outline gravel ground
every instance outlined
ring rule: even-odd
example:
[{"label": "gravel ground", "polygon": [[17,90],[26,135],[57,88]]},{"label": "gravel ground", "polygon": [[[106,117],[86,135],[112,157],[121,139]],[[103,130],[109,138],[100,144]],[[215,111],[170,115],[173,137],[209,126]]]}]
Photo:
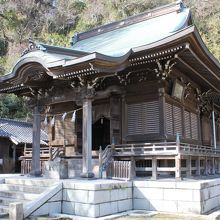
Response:
[{"label": "gravel ground", "polygon": [[134,213],[135,214],[133,214],[126,216],[117,218],[117,220],[143,220],[147,219],[156,220],[210,220],[210,217],[203,215],[205,216],[195,215],[188,215],[170,214],[163,214],[159,213],[159,214],[148,215],[138,214],[138,215]]}]

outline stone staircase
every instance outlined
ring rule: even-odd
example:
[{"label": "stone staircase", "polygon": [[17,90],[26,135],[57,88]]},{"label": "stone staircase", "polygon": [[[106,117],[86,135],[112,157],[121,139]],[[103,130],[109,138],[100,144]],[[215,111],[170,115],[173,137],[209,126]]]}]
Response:
[{"label": "stone staircase", "polygon": [[5,178],[4,183],[0,184],[0,219],[8,219],[9,213],[9,204],[12,203],[16,202],[23,203],[23,206],[27,206],[28,204],[37,199],[49,188],[51,184],[47,181],[49,180],[40,179],[20,178],[22,179],[16,178]]}]

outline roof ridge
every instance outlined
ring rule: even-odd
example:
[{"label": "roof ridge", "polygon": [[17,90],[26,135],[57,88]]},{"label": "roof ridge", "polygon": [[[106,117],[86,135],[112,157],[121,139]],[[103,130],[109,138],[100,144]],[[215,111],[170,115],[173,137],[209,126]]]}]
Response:
[{"label": "roof ridge", "polygon": [[125,18],[118,21],[108,23],[87,31],[79,33],[75,33],[73,37],[72,38],[71,44],[72,46],[79,41],[82,40],[95,36],[120,28],[124,27],[150,19],[167,14],[177,11],[181,11],[182,9],[186,8],[186,6],[182,0],[179,0],[172,3],[161,6],[156,8],[150,9],[142,13]]}]

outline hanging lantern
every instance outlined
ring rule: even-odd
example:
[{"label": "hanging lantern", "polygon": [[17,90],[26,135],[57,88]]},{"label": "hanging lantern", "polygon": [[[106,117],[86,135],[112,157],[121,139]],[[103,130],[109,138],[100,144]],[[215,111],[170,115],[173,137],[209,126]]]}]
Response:
[{"label": "hanging lantern", "polygon": [[71,122],[75,122],[76,118],[76,110],[74,110],[71,120]]},{"label": "hanging lantern", "polygon": [[67,114],[66,111],[62,116],[62,121],[64,121]]},{"label": "hanging lantern", "polygon": [[54,115],[51,121],[50,124],[52,127],[55,125],[55,116]]},{"label": "hanging lantern", "polygon": [[47,115],[46,115],[43,123],[46,127],[47,124]]}]

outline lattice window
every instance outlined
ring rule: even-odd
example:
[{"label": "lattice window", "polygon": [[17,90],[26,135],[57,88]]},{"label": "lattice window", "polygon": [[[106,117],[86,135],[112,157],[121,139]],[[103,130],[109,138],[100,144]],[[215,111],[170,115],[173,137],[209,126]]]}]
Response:
[{"label": "lattice window", "polygon": [[166,104],[166,125],[167,133],[168,135],[172,135],[174,134],[173,125],[173,108],[171,104],[167,103]]},{"label": "lattice window", "polygon": [[182,134],[182,109],[179,107],[174,105],[173,108],[174,125],[174,134],[175,136],[178,132],[181,136]]},{"label": "lattice window", "polygon": [[127,108],[128,116],[128,135],[146,134],[159,133],[159,105],[158,101],[153,101],[151,102],[145,102],[134,104],[128,104]]},{"label": "lattice window", "polygon": [[185,138],[186,138],[190,139],[191,137],[191,116],[189,111],[184,111],[184,120],[185,134]]},{"label": "lattice window", "polygon": [[182,135],[183,129],[183,122],[184,124],[184,130],[185,138],[189,139],[198,140],[199,138],[199,132],[198,126],[199,126],[197,114],[184,110],[184,114],[182,116],[182,108],[178,106],[173,105],[168,103],[166,103],[166,131],[167,135],[171,135],[175,136],[178,132],[181,136]]},{"label": "lattice window", "polygon": [[166,131],[167,135],[171,135],[176,136],[176,135],[178,132],[181,136],[182,134],[182,122],[183,124],[182,115],[182,111],[181,107],[176,106],[168,103],[166,103]]},{"label": "lattice window", "polygon": [[198,140],[198,135],[199,137],[198,132],[198,118],[196,114],[195,113],[191,113],[191,127],[192,139],[197,140]]}]

